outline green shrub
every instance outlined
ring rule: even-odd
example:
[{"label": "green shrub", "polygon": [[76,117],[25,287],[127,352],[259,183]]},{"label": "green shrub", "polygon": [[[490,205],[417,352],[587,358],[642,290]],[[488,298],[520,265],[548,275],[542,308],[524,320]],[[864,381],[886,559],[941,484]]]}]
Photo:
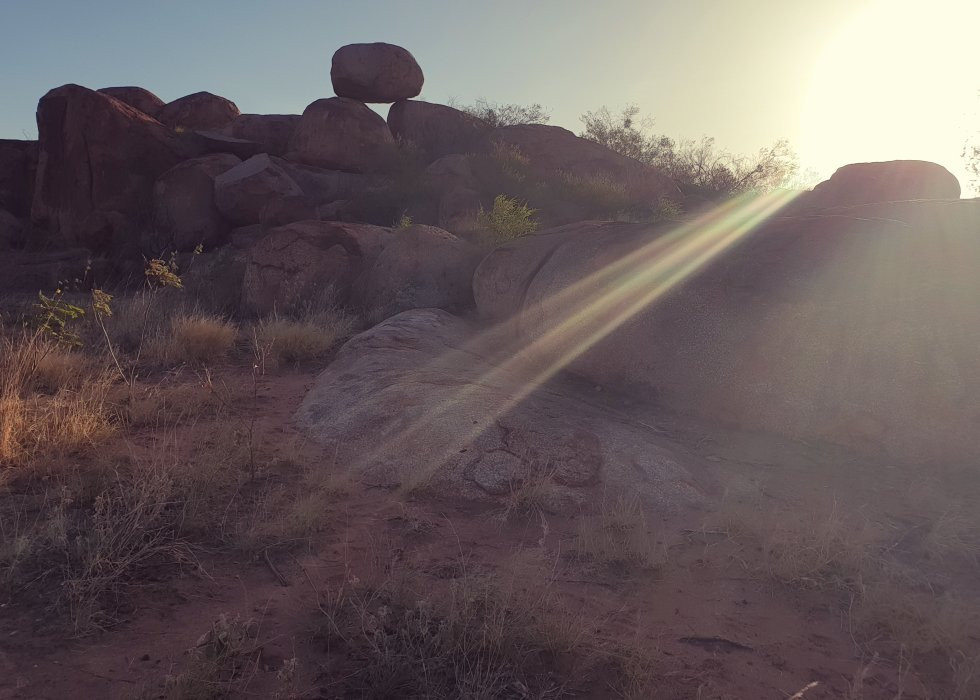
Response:
[{"label": "green shrub", "polygon": [[496,195],[492,209],[488,212],[481,207],[477,219],[479,227],[486,233],[492,242],[506,242],[529,234],[537,230],[537,222],[533,219],[536,211],[527,205],[505,195]]}]

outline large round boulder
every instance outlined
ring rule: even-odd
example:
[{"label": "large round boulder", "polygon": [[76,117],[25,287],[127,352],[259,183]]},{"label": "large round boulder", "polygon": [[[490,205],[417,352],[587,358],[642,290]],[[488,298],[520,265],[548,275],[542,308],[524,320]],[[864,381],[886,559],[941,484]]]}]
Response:
[{"label": "large round boulder", "polygon": [[[144,113],[114,98],[77,85],[66,85],[49,91],[38,103],[39,157],[31,217],[33,232],[53,244],[94,248],[113,242],[114,234],[106,241],[105,227],[94,223],[96,219],[105,224],[112,211],[133,222],[129,230],[136,230],[147,220],[152,209],[152,188],[159,176],[187,157],[186,148],[174,132]],[[126,227],[115,226],[121,236]]]},{"label": "large round boulder", "polygon": [[884,162],[858,163],[842,166],[827,180],[817,185],[801,202],[809,206],[821,207],[842,206],[865,203],[922,199],[958,199],[962,191],[956,177],[945,168],[935,163],[915,160],[899,160]]},{"label": "large round boulder", "polygon": [[164,250],[191,251],[200,243],[209,249],[223,239],[228,231],[228,224],[214,203],[215,178],[242,162],[239,158],[230,154],[212,154],[183,162],[161,175],[154,186],[153,197],[153,239],[147,252],[157,254]]},{"label": "large round boulder", "polygon": [[172,128],[182,128],[190,130],[217,130],[226,126],[241,114],[235,103],[223,97],[205,91],[201,91],[177,99],[165,105],[159,112],[159,120]]},{"label": "large round boulder", "polygon": [[420,94],[424,79],[421,68],[410,52],[399,46],[380,42],[352,44],[341,47],[334,53],[331,68],[331,79],[336,95],[365,102],[386,103],[414,97]]},{"label": "large round boulder", "polygon": [[125,103],[130,106],[135,108],[154,118],[158,118],[165,105],[164,101],[155,94],[144,88],[136,86],[120,86],[99,89],[98,92],[108,95]]},{"label": "large round boulder", "polygon": [[369,225],[319,221],[301,221],[272,229],[250,248],[243,286],[243,301],[247,310],[258,315],[297,308],[310,299],[323,294],[332,294],[340,303],[348,299],[356,281],[373,263],[392,234],[387,229]]},{"label": "large round boulder", "polygon": [[272,155],[281,156],[287,152],[291,137],[300,119],[300,115],[260,114],[240,114],[222,128],[223,133],[235,138],[250,141],[259,145],[261,151]]},{"label": "large round boulder", "polygon": [[754,202],[675,227],[607,223],[574,225],[511,242],[490,253],[474,275],[474,294],[479,311],[489,320],[501,322],[546,366],[560,366],[589,379],[682,412],[803,439],[828,440],[880,452],[904,462],[946,466],[976,462],[975,426],[980,423],[980,316],[969,299],[980,299],[980,200],[917,201],[841,207],[831,216],[777,216],[766,222],[757,216],[768,204]]},{"label": "large round boulder", "polygon": [[389,108],[388,125],[395,137],[414,144],[432,161],[450,154],[462,154],[487,151],[490,127],[485,121],[459,110],[443,105],[414,100],[404,100],[395,103]]},{"label": "large round boulder", "polygon": [[394,232],[391,241],[379,255],[360,284],[360,303],[369,321],[376,322],[406,310],[417,308],[438,308],[458,312],[472,307],[472,275],[483,254],[478,248],[439,228],[422,225],[414,225]]},{"label": "large round boulder", "polygon": [[261,211],[271,201],[279,198],[303,194],[298,184],[268,154],[259,154],[222,173],[214,178],[214,201],[217,208],[228,221],[240,226],[257,223],[261,220]]},{"label": "large round boulder", "polygon": [[372,168],[377,162],[381,149],[395,142],[384,119],[361,102],[351,99],[337,97],[317,100],[306,108],[294,132],[290,142],[288,158],[298,162],[325,168],[354,172],[363,172]]}]

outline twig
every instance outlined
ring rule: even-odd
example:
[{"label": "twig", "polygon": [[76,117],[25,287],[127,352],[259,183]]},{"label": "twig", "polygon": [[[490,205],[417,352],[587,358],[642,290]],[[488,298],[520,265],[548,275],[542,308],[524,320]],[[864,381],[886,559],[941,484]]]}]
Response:
[{"label": "twig", "polygon": [[267,566],[279,582],[281,586],[288,587],[290,582],[280,573],[271,560],[268,547],[263,550],[263,557]]}]

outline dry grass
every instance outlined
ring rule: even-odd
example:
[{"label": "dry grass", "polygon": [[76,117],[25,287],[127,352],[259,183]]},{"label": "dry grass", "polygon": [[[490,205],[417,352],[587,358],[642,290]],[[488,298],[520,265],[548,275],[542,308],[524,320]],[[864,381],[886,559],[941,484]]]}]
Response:
[{"label": "dry grass", "polygon": [[355,326],[353,319],[342,312],[330,309],[307,315],[297,320],[293,319],[274,317],[261,321],[255,328],[253,342],[256,354],[272,365],[296,364],[322,357],[341,341],[349,337]]},{"label": "dry grass", "polygon": [[261,645],[257,644],[258,625],[253,621],[222,614],[200,638],[190,651],[191,661],[186,671],[166,679],[166,697],[176,700],[209,700],[246,694],[248,683],[258,668],[261,657]]},{"label": "dry grass", "polygon": [[[114,379],[108,370],[100,370],[86,363],[66,359],[66,355],[36,335],[23,334],[0,339],[0,466],[23,466],[29,464],[40,454],[65,453],[103,438],[113,431],[107,397]],[[37,394],[39,382],[51,393],[47,395]],[[83,374],[72,374],[72,369],[87,372]]]},{"label": "dry grass", "polygon": [[649,531],[641,503],[634,494],[603,497],[597,513],[580,517],[577,535],[572,544],[572,551],[582,559],[610,566],[633,568],[654,568],[663,562],[663,556],[657,549],[655,536]]},{"label": "dry grass", "polygon": [[235,345],[238,331],[235,325],[220,317],[203,314],[191,314],[176,317],[172,322],[169,336],[158,337],[159,346],[148,348],[149,355],[174,362],[186,362],[200,364],[213,364],[227,357]]}]

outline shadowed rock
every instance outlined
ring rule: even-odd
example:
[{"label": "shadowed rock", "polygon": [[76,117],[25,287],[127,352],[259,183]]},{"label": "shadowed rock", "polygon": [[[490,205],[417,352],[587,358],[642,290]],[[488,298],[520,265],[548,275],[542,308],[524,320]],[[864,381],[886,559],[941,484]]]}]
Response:
[{"label": "shadowed rock", "polygon": [[331,69],[331,80],[336,95],[361,101],[385,103],[414,97],[420,94],[424,79],[422,71],[412,54],[402,47],[381,42],[345,45],[333,54]]},{"label": "shadowed rock", "polygon": [[247,160],[216,177],[214,181],[214,201],[219,211],[231,222],[238,225],[246,225],[260,222],[261,211],[270,201],[287,196],[301,195],[302,191],[296,182],[277,164],[266,154],[259,154]]},{"label": "shadowed rock", "polygon": [[481,152],[487,151],[490,126],[482,120],[459,110],[443,105],[413,100],[405,100],[394,103],[389,110],[387,121],[393,135],[401,140],[411,142],[424,152],[429,162],[447,155]]},{"label": "shadowed rock", "polygon": [[867,203],[921,199],[959,199],[961,191],[959,181],[946,168],[931,162],[911,160],[849,164],[840,168],[827,180],[817,185],[812,192],[801,199],[801,204],[816,207],[842,206]]},{"label": "shadowed rock", "polygon": [[380,148],[395,142],[385,120],[361,102],[344,98],[328,98],[315,101],[306,108],[292,136],[287,157],[298,162],[325,168],[356,172],[364,172],[375,165]]},{"label": "shadowed rock", "polygon": [[300,115],[287,115],[273,114],[269,115],[251,114],[241,114],[223,128],[222,132],[232,137],[257,143],[261,151],[271,155],[282,156],[287,152],[290,139],[300,119]]},{"label": "shadowed rock", "polygon": [[209,92],[202,91],[179,98],[165,105],[159,112],[159,121],[173,128],[181,127],[191,130],[218,130],[226,126],[241,114],[237,107],[232,101]]}]

